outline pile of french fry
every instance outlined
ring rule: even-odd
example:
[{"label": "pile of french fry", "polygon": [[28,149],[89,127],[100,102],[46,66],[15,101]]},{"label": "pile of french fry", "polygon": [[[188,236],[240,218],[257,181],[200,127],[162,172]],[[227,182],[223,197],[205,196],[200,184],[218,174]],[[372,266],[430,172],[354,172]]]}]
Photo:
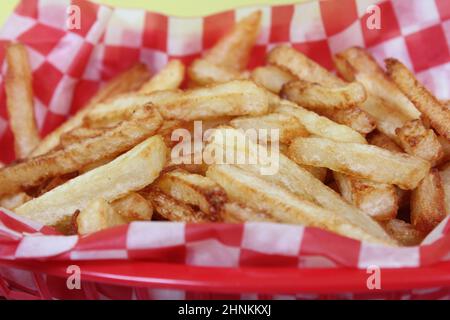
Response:
[{"label": "pile of french fry", "polygon": [[[10,45],[7,50],[7,72],[6,81],[7,105],[18,161],[0,169],[0,205],[18,214],[56,228],[66,234],[85,234],[138,220],[163,220],[199,223],[261,221],[298,224],[320,228],[359,240],[392,245],[416,245],[450,213],[450,110],[448,102],[440,101],[427,90],[402,63],[394,59],[386,59],[386,71],[362,48],[350,48],[334,56],[338,77],[291,47],[277,46],[267,54],[266,65],[250,71],[246,67],[260,28],[261,12],[255,12],[240,21],[206,53],[186,68],[180,61],[172,60],[152,78],[144,65],[139,64],[119,75],[102,88],[85,107],[50,134],[41,139],[34,119],[32,81],[26,49],[20,44]],[[212,133],[200,151],[210,148],[247,157],[268,151],[269,145],[246,140],[245,129],[276,129],[279,133],[270,143],[279,143],[278,171],[272,175],[261,174],[262,165],[258,163],[179,163],[171,157],[174,146],[172,133],[178,128],[193,132],[193,121],[201,121]],[[187,77],[188,90],[178,89]],[[233,139],[218,139],[231,132]]]}]

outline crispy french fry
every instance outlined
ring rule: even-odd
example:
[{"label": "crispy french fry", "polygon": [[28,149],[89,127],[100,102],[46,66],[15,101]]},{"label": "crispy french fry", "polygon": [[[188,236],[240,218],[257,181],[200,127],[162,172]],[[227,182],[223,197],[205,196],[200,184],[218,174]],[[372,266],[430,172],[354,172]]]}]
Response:
[{"label": "crispy french fry", "polygon": [[[267,130],[267,138],[271,141],[278,139],[282,143],[288,144],[294,138],[300,136],[309,136],[309,132],[305,128],[297,119],[296,117],[290,115],[279,113],[272,113],[257,117],[240,117],[230,121],[231,126],[240,129],[247,130],[251,129],[258,130]],[[276,136],[271,134],[271,130],[277,130],[278,134]]]},{"label": "crispy french fry", "polygon": [[118,75],[109,82],[101,89],[97,93],[84,108],[79,111],[60,126],[45,137],[30,155],[33,157],[45,154],[59,145],[60,141],[60,136],[64,133],[69,131],[82,125],[84,116],[97,104],[108,100],[117,95],[136,90],[149,79],[150,75],[145,65],[143,64],[137,64],[128,70]]},{"label": "crispy french fry", "polygon": [[425,233],[422,232],[416,229],[410,224],[404,221],[397,219],[393,219],[386,222],[383,226],[388,233],[401,244],[405,246],[415,246],[420,244],[425,237]]},{"label": "crispy french fry", "polygon": [[260,28],[262,12],[260,11],[255,11],[235,24],[232,30],[223,37],[204,55],[204,59],[212,63],[223,67],[227,69],[239,71],[245,69],[248,63],[252,49],[257,39]]},{"label": "crispy french fry", "polygon": [[[295,75],[298,79],[316,83],[329,87],[341,87],[346,85],[346,82],[334,75],[324,68],[301,53],[290,47],[286,46],[280,46],[273,49],[269,54],[267,59],[268,63],[276,66]],[[333,110],[322,110],[321,114],[336,122],[346,125],[363,134],[367,134],[375,129],[375,125],[374,121],[368,114],[357,107]]]},{"label": "crispy french fry", "polygon": [[335,171],[370,180],[379,183],[394,184],[404,189],[414,189],[426,175],[430,168],[429,162],[419,158],[405,154],[394,153],[384,149],[375,146],[352,143],[342,143],[320,138],[297,138],[292,143],[289,148],[290,157],[300,164],[304,164],[328,168]]},{"label": "crispy french fry", "polygon": [[261,212],[257,212],[254,210],[241,204],[234,202],[229,202],[224,205],[224,209],[222,213],[222,221],[228,223],[241,223],[249,221],[266,222],[278,222],[276,219],[268,214]]},{"label": "crispy french fry", "polygon": [[75,143],[79,143],[85,139],[88,139],[96,137],[101,135],[105,133],[105,129],[95,128],[78,127],[61,135],[60,138],[60,144],[63,148],[73,144]]},{"label": "crispy french fry", "polygon": [[226,191],[229,198],[233,201],[244,203],[255,210],[266,212],[270,212],[270,215],[281,222],[287,223],[302,224],[322,228],[342,235],[360,240],[374,241],[379,242],[380,240],[369,235],[350,222],[346,221],[342,216],[301,198],[290,192],[286,189],[268,181],[255,174],[230,165],[213,165],[208,168],[207,176],[219,183]]},{"label": "crispy french fry", "polygon": [[267,65],[268,66],[259,67],[253,70],[251,74],[251,78],[254,82],[272,92],[276,94],[279,94],[285,84],[296,79],[293,75],[275,66]]},{"label": "crispy french fry", "polygon": [[412,191],[411,198],[411,221],[414,227],[424,232],[429,232],[441,222],[446,216],[445,200],[444,187],[439,173],[436,169],[432,169],[429,174],[425,177],[416,189]]},{"label": "crispy french fry", "polygon": [[371,135],[368,139],[369,144],[375,145],[375,146],[386,149],[392,152],[395,152],[402,153],[403,151],[397,143],[381,132],[375,132],[375,133]]},{"label": "crispy french fry", "polygon": [[17,207],[31,200],[33,198],[24,192],[18,192],[20,193],[13,194],[0,198],[0,207],[7,208],[5,209],[13,210]]},{"label": "crispy french fry", "polygon": [[367,50],[357,47],[353,47],[335,55],[334,60],[337,69],[346,81],[358,81],[364,85],[369,94],[380,98],[394,110],[406,117],[407,121],[420,118],[420,113],[407,97],[404,95],[386,75],[384,71]]},{"label": "crispy french fry", "polygon": [[213,63],[207,60],[203,59],[196,59],[190,66],[188,70],[188,74],[191,80],[195,81],[196,84],[204,86],[205,85],[209,85],[217,83],[222,83],[238,79],[244,79],[248,77],[248,76],[245,72],[241,72],[224,67]]},{"label": "crispy french fry", "polygon": [[356,178],[336,172],[334,172],[334,177],[343,198],[352,203],[374,219],[378,221],[385,221],[395,218],[398,208],[398,194],[394,185],[376,183],[363,179]]},{"label": "crispy french fry", "polygon": [[209,215],[211,220],[217,220],[217,217],[220,213],[227,198],[223,189],[216,183],[210,179],[200,175],[177,170],[166,173],[160,177],[155,184],[158,189],[178,201],[197,207],[204,213]]},{"label": "crispy french fry", "polygon": [[167,151],[161,136],[153,136],[111,162],[77,177],[41,196],[26,203],[15,209],[16,213],[47,225],[55,225],[66,218],[71,216],[76,210],[83,210],[92,199],[102,198],[109,202],[122,197],[130,192],[139,190],[153,182],[158,176],[165,164]]},{"label": "crispy french fry", "polygon": [[445,200],[446,214],[449,215],[450,213],[450,165],[447,164],[440,173],[445,195]]},{"label": "crispy french fry", "polygon": [[196,211],[188,205],[176,200],[173,198],[156,189],[154,189],[147,194],[147,197],[151,202],[156,212],[165,219],[170,221],[174,221],[192,223],[203,223],[212,222],[210,216],[201,211]]},{"label": "crispy french fry", "polygon": [[179,87],[183,81],[185,72],[185,67],[183,63],[179,60],[172,60],[167,63],[165,67],[155,75],[152,78],[142,85],[138,92],[144,94],[162,90],[171,90],[179,88]]},{"label": "crispy french fry", "polygon": [[301,81],[293,81],[284,85],[281,94],[287,98],[303,107],[310,109],[344,109],[352,107],[355,107],[366,100],[366,93],[364,88],[359,82],[354,82],[338,87],[327,87],[317,83],[300,80]]},{"label": "crispy french fry", "polygon": [[342,142],[347,142],[366,143],[365,138],[359,133],[351,128],[334,122],[325,117],[319,115],[312,111],[304,109],[289,101],[283,100],[279,105],[274,108],[276,112],[293,116],[312,134],[318,136]]},{"label": "crispy french fry", "polygon": [[106,131],[103,135],[82,141],[78,143],[70,145],[63,149],[57,150],[36,158],[31,158],[19,163],[0,169],[0,195],[10,194],[18,191],[23,187],[35,186],[44,180],[52,177],[76,171],[84,166],[106,158],[118,155],[128,150],[148,137],[155,133],[162,123],[162,120],[158,112],[150,106],[133,114],[131,119],[122,123],[113,129]]},{"label": "crispy french fry", "polygon": [[442,146],[433,130],[427,129],[422,125],[421,121],[416,119],[417,120],[412,120],[406,123],[403,127],[396,129],[396,133],[403,149],[409,154],[419,157],[428,161],[434,166],[441,160],[444,155]]},{"label": "crispy french fry", "polygon": [[114,209],[106,200],[99,198],[91,201],[87,204],[85,208],[80,211],[76,218],[76,222],[77,230],[78,234],[83,235],[95,232],[112,227],[127,223],[127,221],[120,216]]},{"label": "crispy french fry", "polygon": [[450,140],[450,110],[441,104],[439,100],[416,79],[411,71],[406,68],[402,63],[395,59],[386,59],[386,65],[387,71],[389,75],[399,88],[430,121],[431,125],[437,132],[448,140]]},{"label": "crispy french fry", "polygon": [[[278,158],[274,158],[279,164],[278,172],[273,175],[261,175],[262,170],[265,166],[264,161],[255,165],[249,164],[236,165],[240,168],[258,175],[269,183],[273,183],[288,189],[298,197],[320,205],[326,209],[334,212],[359,229],[369,237],[376,238],[381,242],[392,243],[381,227],[370,218],[357,208],[344,200],[335,192],[317,179],[309,172],[296,164],[284,155],[280,154]],[[211,152],[210,148],[218,152],[236,154],[240,158],[251,158],[268,152],[263,150],[263,146],[255,144],[250,140],[246,139],[245,135],[237,130],[228,128],[215,129],[205,151]],[[242,203],[247,204],[247,200]],[[265,188],[259,187],[260,190]]]},{"label": "crispy french fry", "polygon": [[26,48],[20,44],[14,44],[8,46],[6,50],[7,71],[5,78],[5,87],[7,102],[7,109],[10,121],[10,126],[14,136],[14,143],[15,153],[17,158],[26,158],[40,142],[39,132],[36,123],[34,111],[32,80],[31,68],[29,64]]},{"label": "crispy french fry", "polygon": [[438,136],[438,139],[442,147],[443,153],[444,154],[442,160],[443,163],[450,161],[450,141],[449,141],[445,138],[441,136]]},{"label": "crispy french fry", "polygon": [[123,219],[128,222],[144,220],[151,220],[153,212],[153,208],[150,202],[146,200],[143,196],[135,192],[131,192],[123,197],[113,201],[111,205],[115,212]]},{"label": "crispy french fry", "polygon": [[138,96],[134,95],[123,97],[121,103],[105,104],[97,107],[88,114],[85,120],[89,123],[107,122],[119,121],[125,115],[129,115],[149,103],[153,103],[158,110],[165,119],[176,119],[185,121],[211,119],[224,116],[257,115],[267,114],[269,107],[268,97],[265,90],[259,87],[250,81],[241,80],[237,80],[226,83],[185,91],[159,91],[151,94]]}]

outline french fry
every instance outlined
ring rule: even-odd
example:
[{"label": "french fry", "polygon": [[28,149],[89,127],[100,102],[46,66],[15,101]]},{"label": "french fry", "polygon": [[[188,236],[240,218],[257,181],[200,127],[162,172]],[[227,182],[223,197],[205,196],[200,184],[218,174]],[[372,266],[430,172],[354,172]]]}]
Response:
[{"label": "french fry", "polygon": [[403,149],[409,154],[419,157],[428,161],[434,166],[443,158],[444,154],[442,146],[433,130],[427,129],[422,125],[421,121],[416,119],[417,120],[412,120],[406,123],[403,127],[396,129],[396,133]]},{"label": "french fry", "polygon": [[237,80],[226,83],[185,91],[177,90],[159,91],[151,94],[138,96],[134,95],[122,98],[123,102],[114,105],[108,104],[104,104],[96,108],[89,113],[85,120],[89,123],[116,121],[122,119],[124,115],[128,115],[149,103],[153,104],[165,119],[175,119],[185,121],[211,119],[224,116],[261,115],[267,113],[269,108],[268,98],[265,90],[259,87],[250,81],[241,80]]},{"label": "french fry", "polygon": [[263,179],[256,174],[246,171],[231,165],[213,165],[208,168],[207,176],[219,183],[226,191],[229,198],[233,201],[244,203],[255,210],[266,212],[270,212],[270,215],[281,222],[297,224],[322,228],[345,236],[360,240],[381,242],[380,240],[369,235],[350,222],[346,221],[342,216],[301,198],[290,192],[286,189],[269,182]]},{"label": "french fry", "polygon": [[34,109],[31,68],[28,59],[26,48],[20,44],[14,44],[8,46],[6,50],[7,71],[5,78],[5,87],[7,102],[7,109],[10,122],[10,126],[14,136],[14,145],[15,153],[17,158],[26,158],[40,142],[39,132],[37,127],[34,113]]},{"label": "french fry", "polygon": [[415,246],[420,244],[425,237],[425,233],[422,232],[416,229],[410,224],[404,221],[397,219],[393,219],[386,222],[383,226],[388,233],[401,244],[404,246]]},{"label": "french fry", "polygon": [[398,197],[396,189],[394,185],[376,183],[363,179],[356,178],[336,172],[334,172],[334,178],[344,199],[350,202],[377,221],[385,221],[395,218],[398,208]]},{"label": "french fry", "polygon": [[53,151],[40,157],[31,158],[13,165],[0,169],[0,195],[10,194],[18,191],[23,187],[35,186],[46,179],[56,176],[76,171],[82,167],[103,159],[118,155],[130,149],[134,146],[150,136],[160,127],[162,120],[158,112],[150,107],[148,107],[133,114],[131,119],[122,123],[113,129],[106,131],[103,135],[82,141],[78,143],[70,145],[63,149]]},{"label": "french fry", "polygon": [[65,122],[59,127],[47,135],[33,151],[30,156],[34,157],[45,154],[59,145],[61,135],[82,125],[84,116],[97,104],[108,100],[117,95],[136,90],[149,79],[150,75],[145,65],[143,64],[138,64],[120,74],[107,83],[103,88],[99,90],[84,108],[79,111]]},{"label": "french fry", "polygon": [[440,175],[442,182],[444,190],[445,196],[445,200],[446,214],[449,215],[450,213],[450,165],[445,166],[441,172],[440,170]]},{"label": "french fry", "polygon": [[87,204],[85,208],[80,211],[76,218],[76,225],[78,234],[84,235],[127,223],[127,221],[121,217],[107,201],[103,199],[99,198],[91,201]]},{"label": "french fry", "polygon": [[88,139],[96,137],[101,135],[105,133],[105,129],[95,128],[78,127],[61,135],[60,140],[60,144],[63,148],[73,144],[78,143],[84,140],[84,139]]},{"label": "french fry", "polygon": [[146,197],[150,200],[156,212],[165,219],[171,221],[183,222],[190,223],[205,223],[212,222],[210,216],[201,211],[196,211],[188,205],[176,200],[173,198],[156,189],[148,192]]},{"label": "french fry", "polygon": [[392,152],[395,152],[402,153],[403,151],[397,143],[381,132],[375,132],[375,133],[371,135],[368,139],[369,144],[375,145],[375,146],[386,149]]},{"label": "french fry", "polygon": [[276,112],[293,116],[312,134],[318,136],[342,142],[347,142],[366,143],[365,138],[359,133],[349,127],[336,123],[325,117],[319,115],[312,111],[307,110],[298,106],[291,102],[284,100],[282,100],[280,104],[274,108]]},{"label": "french fry", "polygon": [[429,162],[419,158],[405,154],[393,153],[389,151],[375,146],[352,143],[342,143],[320,138],[297,138],[292,143],[289,148],[290,157],[299,164],[304,164],[328,168],[335,171],[370,180],[374,182],[389,184],[394,184],[404,189],[415,189],[426,175],[430,168]]},{"label": "french fry", "polygon": [[442,147],[443,153],[443,155],[442,162],[445,163],[449,161],[450,161],[450,141],[449,141],[445,138],[441,136],[438,136],[438,139]]},{"label": "french fry", "polygon": [[139,190],[150,184],[157,178],[164,166],[167,152],[165,144],[159,135],[149,138],[109,163],[81,175],[43,195],[30,201],[15,209],[16,213],[50,226],[57,224],[71,216],[75,211],[84,209],[92,199],[102,198],[109,202],[115,200],[133,191]]},{"label": "french fry", "polygon": [[[248,164],[238,164],[237,166],[242,169],[258,175],[263,179],[282,187],[286,188],[300,198],[315,203],[328,210],[334,212],[359,228],[370,237],[379,239],[379,241],[392,244],[392,242],[379,225],[357,208],[344,200],[335,192],[320,181],[309,172],[298,165],[285,156],[281,154],[275,159],[279,164],[278,172],[273,175],[261,175],[261,171],[265,165],[264,163]],[[206,151],[213,152],[210,148],[218,152],[236,154],[240,159],[246,156],[250,158],[263,154],[267,154],[267,150],[263,151],[263,146],[255,144],[250,140],[246,139],[245,135],[237,130],[228,128],[215,129],[210,139],[210,142],[206,148]],[[247,205],[247,201],[242,202]]]},{"label": "french fry", "polygon": [[219,215],[227,198],[223,189],[215,182],[203,176],[197,174],[193,174],[183,171],[177,170],[166,173],[160,177],[155,184],[158,189],[176,200],[198,208],[204,213],[209,215],[211,220],[218,220],[215,217]]},{"label": "french fry", "polygon": [[327,87],[317,83],[299,80],[301,81],[293,81],[284,85],[281,94],[287,98],[303,107],[310,109],[344,109],[354,107],[366,100],[366,93],[364,88],[361,84],[354,82],[338,87]]},{"label": "french fry", "polygon": [[337,69],[340,75],[348,81],[357,81],[364,85],[369,94],[378,97],[398,113],[402,114],[406,117],[407,121],[420,118],[421,114],[411,102],[396,86],[386,75],[384,71],[368,51],[362,48],[356,47],[352,47],[335,55],[334,60]]},{"label": "french fry", "polygon": [[411,198],[411,221],[413,226],[419,230],[428,233],[442,221],[446,217],[445,196],[443,184],[439,173],[436,169],[432,169],[428,175],[423,180],[416,189],[412,191]]},{"label": "french fry", "polygon": [[153,208],[150,202],[146,200],[143,196],[135,192],[131,192],[123,197],[115,200],[111,202],[111,206],[118,215],[123,219],[128,222],[146,220],[151,220],[153,212]]},{"label": "french fry", "polygon": [[272,92],[272,93],[279,94],[285,84],[296,79],[293,75],[275,66],[267,65],[268,66],[259,67],[254,69],[251,74],[251,78],[254,82]]},{"label": "french fry", "polygon": [[439,100],[420,83],[414,76],[411,71],[406,68],[402,63],[395,59],[386,59],[386,66],[388,74],[402,92],[413,102],[417,109],[425,115],[429,119],[432,126],[437,132],[448,140],[450,140],[450,110],[441,104]]},{"label": "french fry", "polygon": [[31,200],[33,198],[24,192],[18,192],[20,193],[13,194],[0,198],[0,207],[7,208],[5,209],[13,210],[17,207]]},{"label": "french fry", "polygon": [[[267,62],[295,75],[298,79],[316,83],[329,87],[341,87],[346,85],[346,82],[334,75],[324,68],[301,53],[290,47],[286,46],[280,46],[273,49],[268,55]],[[357,107],[333,110],[322,110],[321,114],[336,122],[346,125],[359,132],[365,135],[375,129],[375,125],[374,121],[368,114]]]},{"label": "french fry", "polygon": [[268,214],[260,212],[257,212],[254,210],[241,204],[234,202],[228,202],[224,205],[224,209],[222,213],[222,221],[226,223],[243,223],[248,221],[265,222],[278,222],[276,219]]},{"label": "french fry", "polygon": [[177,89],[181,84],[184,78],[185,71],[185,67],[183,63],[179,60],[170,60],[162,70],[155,75],[148,81],[142,85],[138,92],[144,94],[162,90],[170,90]]},{"label": "french fry", "polygon": [[248,77],[246,73],[228,69],[204,59],[198,59],[193,61],[188,70],[188,74],[191,80],[195,81],[196,84],[201,85],[209,85],[217,83],[222,83],[238,79],[244,79]]},{"label": "french fry", "polygon": [[[253,129],[256,130],[267,130],[267,137],[271,142],[274,139],[278,138],[280,142],[288,144],[294,138],[300,136],[309,136],[309,132],[305,128],[294,116],[280,113],[272,113],[257,117],[240,117],[230,121],[231,126],[245,130]],[[275,137],[271,134],[271,130],[277,130],[278,135]]]},{"label": "french fry", "polygon": [[239,71],[245,69],[248,63],[252,49],[257,39],[259,33],[262,15],[261,11],[255,11],[235,24],[232,30],[223,37],[208,51],[206,53],[203,58],[211,63],[218,65],[230,70]]}]

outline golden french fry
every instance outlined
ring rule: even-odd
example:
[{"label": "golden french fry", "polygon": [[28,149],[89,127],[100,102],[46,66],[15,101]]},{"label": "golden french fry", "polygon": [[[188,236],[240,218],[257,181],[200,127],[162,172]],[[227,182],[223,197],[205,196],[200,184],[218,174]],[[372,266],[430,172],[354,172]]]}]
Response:
[{"label": "golden french fry", "polygon": [[[346,85],[346,82],[342,80],[321,66],[293,48],[286,46],[280,46],[273,49],[269,54],[267,60],[269,64],[272,64],[294,75],[300,80],[318,83],[324,86],[338,88]],[[346,108],[348,109],[321,110],[321,114],[336,122],[346,125],[363,134],[367,134],[375,129],[375,125],[374,121],[368,114],[357,107]]]},{"label": "golden french fry", "polygon": [[89,123],[119,121],[125,115],[131,114],[137,110],[150,103],[154,105],[165,119],[176,119],[185,121],[196,120],[212,119],[224,116],[257,115],[267,114],[269,107],[268,97],[265,90],[259,87],[251,81],[241,80],[237,80],[226,83],[186,91],[176,90],[160,91],[145,95],[130,95],[121,99],[120,103],[107,103],[97,107],[88,114],[85,120]]},{"label": "golden french fry", "polygon": [[283,100],[276,106],[274,111],[276,112],[293,116],[312,134],[318,136],[342,142],[347,142],[366,143],[365,139],[361,134],[349,127],[336,123],[325,117],[319,115],[312,111],[306,110],[291,102]]},{"label": "golden french fry", "polygon": [[268,214],[261,212],[257,212],[254,210],[241,204],[234,202],[228,202],[224,205],[224,209],[222,213],[222,221],[228,223],[241,223],[249,221],[255,222],[278,222],[276,219]]},{"label": "golden french fry", "polygon": [[197,174],[193,174],[183,171],[177,170],[166,173],[159,178],[155,184],[156,187],[163,192],[176,200],[198,208],[204,213],[209,215],[211,220],[217,220],[217,217],[220,213],[227,198],[225,192],[217,183],[206,177]]},{"label": "golden french fry", "polygon": [[26,48],[20,44],[12,44],[7,47],[6,54],[7,69],[5,79],[5,89],[7,101],[7,109],[10,122],[10,126],[14,136],[14,143],[15,153],[17,158],[26,158],[40,142],[39,132],[36,123],[34,109],[31,68],[28,59]]},{"label": "golden french fry", "polygon": [[328,168],[335,171],[370,180],[374,182],[389,184],[394,184],[404,189],[414,189],[426,175],[430,168],[429,162],[413,156],[405,154],[394,153],[376,146],[352,143],[342,143],[320,138],[297,138],[292,143],[289,148],[290,157],[300,164],[304,164]]},{"label": "golden french fry", "polygon": [[177,60],[172,60],[167,63],[165,67],[155,75],[152,78],[142,85],[138,92],[143,94],[150,93],[155,91],[176,89],[180,86],[183,81],[185,72],[185,66],[181,61]]},{"label": "golden french fry", "polygon": [[354,82],[338,87],[327,87],[317,83],[300,80],[301,81],[293,81],[284,85],[281,94],[287,98],[303,107],[310,109],[344,109],[352,107],[355,107],[366,100],[366,93],[364,88],[359,82]]},{"label": "golden french fry", "polygon": [[205,59],[195,59],[189,67],[188,72],[189,78],[199,85],[209,85],[217,83],[222,83],[238,79],[244,79],[249,76],[244,72],[240,72],[235,70],[225,68],[225,67],[215,64]]},{"label": "golden french fry", "polygon": [[[267,134],[267,138],[271,141],[276,141],[277,139],[282,143],[288,144],[294,138],[300,136],[309,136],[309,132],[305,128],[294,116],[280,113],[272,113],[257,117],[240,117],[230,121],[230,125],[236,128],[246,130],[252,129],[257,130],[266,130]],[[275,129],[277,133],[277,136],[271,134]]]},{"label": "golden french fry", "polygon": [[421,121],[416,119],[417,120],[412,120],[406,123],[403,127],[396,129],[396,132],[401,145],[405,151],[409,154],[419,157],[428,161],[434,166],[441,160],[444,155],[442,146],[433,130],[427,129],[422,125]]},{"label": "golden french fry", "polygon": [[407,97],[406,97],[386,75],[384,71],[368,51],[362,48],[357,47],[353,47],[335,55],[334,60],[337,70],[347,81],[357,81],[364,85],[369,94],[380,98],[384,104],[389,105],[394,110],[406,117],[407,121],[420,118],[420,113]]},{"label": "golden french fry", "polygon": [[47,193],[26,203],[15,209],[16,213],[47,225],[56,225],[66,218],[71,216],[76,210],[83,210],[92,199],[102,198],[109,202],[122,197],[130,192],[139,190],[153,182],[159,175],[165,164],[167,151],[161,136],[154,136],[142,142],[126,153],[107,164],[92,170],[71,180]]},{"label": "golden french fry", "polygon": [[423,232],[429,232],[435,227],[446,217],[445,196],[443,184],[439,173],[436,169],[432,169],[426,177],[422,181],[417,188],[412,191],[411,198],[411,221],[414,227]]},{"label": "golden french fry", "polygon": [[91,201],[87,204],[85,208],[80,211],[76,218],[76,225],[78,234],[83,235],[95,232],[112,227],[127,223],[127,221],[120,216],[108,202],[103,199],[99,198]]},{"label": "golden french fry", "polygon": [[131,192],[123,197],[118,199],[111,202],[111,206],[118,215],[123,219],[128,222],[144,220],[151,220],[153,213],[153,208],[150,202],[146,200],[143,196],[135,192]]},{"label": "golden french fry", "polygon": [[403,151],[397,143],[381,132],[376,132],[368,138],[368,139],[369,144],[375,145],[375,146],[386,149],[392,152],[395,152],[402,153]]},{"label": "golden french fry", "polygon": [[147,107],[133,114],[130,120],[124,122],[100,136],[84,140],[78,143],[70,145],[63,149],[56,150],[42,156],[28,159],[22,162],[0,169],[0,195],[10,194],[18,191],[23,187],[35,186],[44,180],[52,177],[76,171],[84,166],[106,158],[116,156],[128,150],[148,137],[155,133],[162,123],[162,119],[158,112],[151,107]]},{"label": "golden french fry", "polygon": [[296,79],[293,75],[275,66],[267,65],[268,66],[259,67],[254,69],[251,74],[251,78],[254,82],[272,92],[272,93],[279,94],[285,84]]},{"label": "golden french fry", "polygon": [[149,191],[146,196],[152,204],[155,210],[159,215],[165,219],[170,221],[174,221],[192,223],[203,223],[212,222],[211,217],[207,214],[201,211],[196,211],[188,205],[176,200],[173,198],[156,189]]},{"label": "golden french fry", "polygon": [[60,136],[66,132],[70,131],[75,128],[80,127],[83,123],[83,119],[88,112],[97,104],[108,100],[117,95],[136,90],[149,79],[150,75],[145,65],[143,64],[138,64],[120,74],[107,83],[103,88],[99,90],[84,108],[79,111],[60,126],[45,137],[31,154],[32,157],[42,155],[48,152],[58,146],[60,142]]},{"label": "golden french fry", "polygon": [[398,195],[395,186],[387,184],[374,183],[374,182],[349,176],[334,171],[334,177],[343,198],[356,206],[377,221],[385,221],[395,218],[398,208]]},{"label": "golden french fry", "polygon": [[7,209],[12,210],[21,205],[31,200],[33,198],[24,192],[18,192],[20,193],[13,194],[0,198],[0,207],[6,208]]},{"label": "golden french fry", "polygon": [[449,215],[450,213],[450,165],[448,164],[446,165],[440,173],[445,195],[445,200],[446,214]]},{"label": "golden french fry", "polygon": [[[389,238],[379,225],[357,208],[344,200],[338,194],[328,187],[306,170],[296,164],[280,153],[279,157],[274,157],[273,161],[278,162],[278,171],[272,175],[261,175],[262,171],[266,166],[265,161],[259,162],[255,164],[238,164],[237,166],[242,169],[259,175],[263,179],[288,189],[298,197],[317,204],[326,209],[334,212],[372,238],[376,238],[383,242],[390,242]],[[246,139],[245,135],[237,130],[228,128],[223,128],[219,129],[215,129],[205,151],[212,152],[209,148],[217,152],[234,154],[239,158],[264,158],[262,155],[269,153],[263,146],[255,144],[250,140]],[[242,203],[247,204],[247,200]]]},{"label": "golden french fry", "polygon": [[401,220],[397,219],[393,219],[383,224],[384,229],[390,235],[395,239],[401,244],[405,246],[415,246],[420,244],[425,237],[424,233],[414,228],[411,224]]},{"label": "golden french fry", "polygon": [[259,33],[262,15],[261,11],[255,11],[235,24],[232,30],[223,37],[204,55],[204,59],[212,63],[223,67],[230,70],[239,71],[245,69],[248,63],[252,49],[257,39]]},{"label": "golden french fry", "polygon": [[386,59],[386,66],[388,74],[398,87],[430,121],[431,125],[437,132],[448,140],[450,140],[450,110],[441,104],[439,100],[416,79],[411,71],[406,68],[402,63],[395,59]]},{"label": "golden french fry", "polygon": [[237,202],[244,203],[255,210],[266,212],[279,221],[286,223],[302,224],[309,226],[317,227],[349,237],[356,239],[377,242],[383,242],[383,241],[366,233],[337,213],[323,208],[310,201],[304,200],[286,189],[268,181],[255,174],[231,165],[213,165],[208,168],[207,176],[219,183],[226,191],[230,199]]},{"label": "golden french fry", "polygon": [[74,129],[65,133],[60,136],[60,144],[63,148],[73,144],[78,143],[84,140],[84,139],[88,139],[96,137],[101,135],[105,133],[105,129],[95,128],[78,127]]}]

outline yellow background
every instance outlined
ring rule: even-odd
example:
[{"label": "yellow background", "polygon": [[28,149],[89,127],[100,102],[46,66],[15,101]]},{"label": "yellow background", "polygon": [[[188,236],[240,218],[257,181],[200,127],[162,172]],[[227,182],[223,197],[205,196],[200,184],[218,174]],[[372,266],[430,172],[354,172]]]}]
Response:
[{"label": "yellow background", "polygon": [[[167,14],[181,16],[198,16],[205,15],[237,7],[258,4],[267,4],[271,5],[303,2],[306,0],[96,0],[95,2],[107,4],[114,6],[133,8],[144,8],[156,12],[161,12]],[[20,0],[0,0],[0,25],[1,27],[7,18],[19,1]]]}]

